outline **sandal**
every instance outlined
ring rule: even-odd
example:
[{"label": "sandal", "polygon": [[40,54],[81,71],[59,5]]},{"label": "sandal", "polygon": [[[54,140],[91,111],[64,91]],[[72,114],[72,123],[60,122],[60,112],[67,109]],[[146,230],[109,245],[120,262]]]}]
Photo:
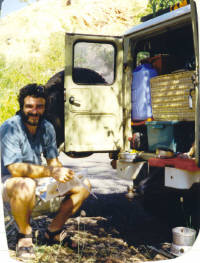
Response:
[{"label": "sandal", "polygon": [[60,244],[68,247],[72,249],[77,249],[78,245],[76,242],[72,241],[70,237],[68,236],[64,237],[63,239],[59,241],[54,239],[55,236],[62,233],[65,229],[66,228],[62,228],[62,229],[52,232],[47,229],[46,228],[45,235],[46,233],[48,235],[48,239],[44,234],[46,241],[46,243],[49,245],[57,244],[61,245]]},{"label": "sandal", "polygon": [[[29,260],[31,260],[35,258],[34,250],[33,245],[29,246],[30,247],[21,246],[19,247],[17,243],[16,248],[16,257],[17,257],[24,261]],[[17,242],[19,239],[26,238],[32,238],[32,234],[26,234],[18,233],[17,236]]]}]

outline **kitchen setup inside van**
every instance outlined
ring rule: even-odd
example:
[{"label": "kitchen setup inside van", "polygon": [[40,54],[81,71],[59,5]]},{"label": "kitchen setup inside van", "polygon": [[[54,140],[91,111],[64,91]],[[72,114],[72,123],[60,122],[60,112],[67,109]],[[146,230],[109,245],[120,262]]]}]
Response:
[{"label": "kitchen setup inside van", "polygon": [[[200,171],[195,162],[195,152],[199,144],[194,142],[198,140],[198,110],[197,65],[194,41],[195,41],[194,34],[195,27],[192,22],[192,18],[189,4],[181,9],[163,15],[143,23],[143,29],[137,30],[142,27],[142,24],[134,28],[127,33],[129,40],[133,71],[131,96],[132,106],[131,112],[132,136],[130,140],[133,151],[133,158],[137,158],[138,154],[140,159],[147,160],[150,166],[161,167],[167,167],[165,170],[165,185],[179,189],[189,189],[193,183],[198,183],[200,180]],[[124,165],[120,165],[120,159],[118,165],[120,171],[127,169]],[[196,151],[196,160],[198,160],[198,154]],[[135,178],[138,175],[133,173]]]}]

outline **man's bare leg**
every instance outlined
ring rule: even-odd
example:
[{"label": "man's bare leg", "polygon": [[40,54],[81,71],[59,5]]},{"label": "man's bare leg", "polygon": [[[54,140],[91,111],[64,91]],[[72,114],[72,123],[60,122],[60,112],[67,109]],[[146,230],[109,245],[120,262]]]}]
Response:
[{"label": "man's bare leg", "polygon": [[[90,193],[89,192],[86,188],[78,186],[70,190],[70,192],[68,192],[67,198],[63,200],[58,213],[51,223],[48,227],[48,229],[50,232],[54,232],[59,230],[62,229],[63,226],[69,217],[73,215],[81,206],[85,200],[86,200]],[[91,186],[88,180],[85,180],[84,182],[87,186],[89,190],[91,190]],[[59,235],[58,235],[54,238],[58,240],[59,239]]]},{"label": "man's bare leg", "polygon": [[[32,233],[32,229],[30,225],[30,219],[31,213],[35,205],[35,192],[36,186],[35,181],[29,178],[15,177],[16,178],[11,178],[6,181],[6,186],[7,194],[9,198],[11,209],[12,214],[18,226],[19,230],[20,233],[25,234],[30,234]],[[21,238],[18,242],[19,247],[23,246],[27,247],[31,245],[32,245],[32,239],[30,238]]]}]

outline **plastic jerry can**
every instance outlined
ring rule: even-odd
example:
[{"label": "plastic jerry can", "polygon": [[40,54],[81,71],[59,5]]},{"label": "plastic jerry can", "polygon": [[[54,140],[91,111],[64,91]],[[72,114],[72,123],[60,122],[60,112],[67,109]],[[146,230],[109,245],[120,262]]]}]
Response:
[{"label": "plastic jerry can", "polygon": [[153,68],[151,64],[146,63],[146,64],[139,65],[133,72],[133,78],[131,92],[131,97],[132,109],[131,113],[132,117],[132,120],[145,120],[152,117],[151,97],[150,86],[150,79],[158,75],[156,69]]}]

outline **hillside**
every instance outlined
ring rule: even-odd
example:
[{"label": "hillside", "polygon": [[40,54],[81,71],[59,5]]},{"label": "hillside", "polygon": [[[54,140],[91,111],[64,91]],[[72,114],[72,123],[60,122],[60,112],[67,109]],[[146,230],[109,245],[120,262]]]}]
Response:
[{"label": "hillside", "polygon": [[65,44],[64,40],[65,32],[70,32],[105,35],[121,35],[128,29],[139,22],[140,16],[145,14],[145,10],[148,0],[80,0],[67,0],[40,0],[6,17],[0,19],[0,42],[1,46],[0,57],[0,124],[6,119],[12,116],[18,110],[17,95],[19,89],[28,83],[35,82],[45,84],[50,77],[64,68]]},{"label": "hillside", "polygon": [[27,60],[31,57],[36,57],[40,56],[47,51],[48,47],[53,44],[52,41],[59,32],[71,32],[95,34],[117,35],[121,35],[130,27],[139,22],[138,16],[143,12],[148,1],[146,0],[114,0],[72,0],[70,5],[67,5],[68,0],[41,0],[26,7],[21,10],[1,19],[0,20],[0,36],[1,50],[3,50],[3,54],[7,62],[15,61],[19,59]]}]

